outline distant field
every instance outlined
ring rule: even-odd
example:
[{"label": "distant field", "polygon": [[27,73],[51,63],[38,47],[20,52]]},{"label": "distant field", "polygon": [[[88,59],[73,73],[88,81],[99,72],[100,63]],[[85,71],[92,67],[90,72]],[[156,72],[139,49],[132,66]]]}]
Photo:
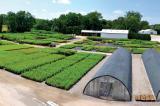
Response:
[{"label": "distant field", "polygon": [[3,43],[5,44],[4,45],[0,45],[0,68],[16,74],[22,75],[23,77],[36,81],[41,82],[45,81],[47,83],[46,84],[68,90],[69,89],[79,80],[93,67],[100,61],[103,59],[104,55],[93,54],[85,53],[78,53],[74,51],[70,50],[67,50],[59,48],[34,48],[30,46],[21,44],[17,45],[16,44],[12,45],[10,43],[6,44],[4,43],[5,41]]},{"label": "distant field", "polygon": [[73,36],[69,35],[65,35],[57,33],[50,34],[42,33],[37,33],[29,32],[27,33],[6,33],[0,34],[0,38],[3,39],[16,42],[21,43],[33,44],[37,45],[41,45],[48,46],[53,42],[58,43],[67,42],[67,40],[73,39]]}]

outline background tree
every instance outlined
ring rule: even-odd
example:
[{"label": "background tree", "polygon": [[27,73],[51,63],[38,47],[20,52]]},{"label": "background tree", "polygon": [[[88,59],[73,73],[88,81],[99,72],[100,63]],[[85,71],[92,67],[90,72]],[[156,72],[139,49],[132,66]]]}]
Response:
[{"label": "background tree", "polygon": [[151,28],[157,31],[158,34],[160,34],[160,24],[154,24],[156,25],[151,25]]},{"label": "background tree", "polygon": [[17,31],[17,32],[21,32],[30,31],[33,26],[35,22],[35,20],[33,16],[28,12],[23,11],[19,11],[18,13],[17,11],[16,17]]},{"label": "background tree", "polygon": [[126,27],[127,22],[125,17],[120,17],[117,19],[113,20],[112,25],[112,29],[127,29],[127,25]]},{"label": "background tree", "polygon": [[141,29],[147,29],[151,28],[148,22],[146,21],[141,21],[140,25],[141,23]]},{"label": "background tree", "polygon": [[113,22],[109,20],[102,19],[101,22],[103,30],[104,29],[109,29],[113,28]]},{"label": "background tree", "polygon": [[52,26],[52,24],[50,20],[40,19],[36,19],[36,24],[35,22],[34,28],[37,30],[43,30],[50,31]]},{"label": "background tree", "polygon": [[0,33],[2,31],[3,19],[3,15],[0,15]]},{"label": "background tree", "polygon": [[141,23],[142,15],[138,12],[131,11],[127,12],[127,13],[124,18],[126,19],[126,29],[130,30],[130,33],[137,33],[140,29],[141,31]]},{"label": "background tree", "polygon": [[101,13],[95,12],[90,12],[92,13],[88,13],[88,14],[84,16],[83,21],[83,23],[82,23],[84,27],[82,28],[89,30],[101,30],[102,28],[102,22],[101,24],[102,18],[103,18]]},{"label": "background tree", "polygon": [[17,27],[16,18],[16,14],[12,12],[8,12],[7,15],[7,24],[10,30],[10,32],[17,32]]}]

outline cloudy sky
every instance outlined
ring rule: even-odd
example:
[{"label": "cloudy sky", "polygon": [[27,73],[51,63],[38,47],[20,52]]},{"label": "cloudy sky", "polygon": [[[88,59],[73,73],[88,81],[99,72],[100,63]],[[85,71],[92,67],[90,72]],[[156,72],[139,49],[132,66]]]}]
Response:
[{"label": "cloudy sky", "polygon": [[103,16],[105,19],[109,19],[111,20],[116,18],[119,16],[123,16],[126,12],[127,11],[131,10],[138,11],[144,16],[143,19],[148,21],[152,24],[159,23],[160,25],[160,13],[159,15],[160,10],[159,6],[160,2],[160,0],[0,0],[0,14],[3,13],[7,13],[8,11],[12,11],[16,12],[20,10],[24,10],[28,11],[34,15],[35,17],[40,18],[50,19],[58,17],[61,13],[62,14],[70,12],[75,12],[85,14],[89,12],[96,11],[101,12]]}]

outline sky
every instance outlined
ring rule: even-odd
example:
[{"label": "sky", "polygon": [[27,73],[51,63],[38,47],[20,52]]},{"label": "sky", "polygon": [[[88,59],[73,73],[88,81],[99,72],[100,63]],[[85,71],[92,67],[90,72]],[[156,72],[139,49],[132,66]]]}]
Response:
[{"label": "sky", "polygon": [[65,14],[69,12],[73,12],[80,13],[84,15],[90,12],[97,11],[101,13],[104,19],[111,20],[116,19],[117,17],[125,15],[126,12],[129,11],[135,11],[140,12],[143,16],[143,20],[146,20],[150,22],[150,24],[160,24],[160,13],[159,15],[160,10],[159,6],[160,2],[160,0],[0,0],[0,14],[9,12],[10,11],[16,12],[20,10],[24,10],[29,12],[37,18],[50,19],[56,18],[60,16],[61,14]]}]

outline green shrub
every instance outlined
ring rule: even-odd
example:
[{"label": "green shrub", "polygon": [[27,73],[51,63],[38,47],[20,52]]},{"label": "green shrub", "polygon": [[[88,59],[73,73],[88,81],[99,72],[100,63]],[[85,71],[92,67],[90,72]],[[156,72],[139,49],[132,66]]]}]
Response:
[{"label": "green shrub", "polygon": [[72,50],[62,49],[58,49],[57,52],[57,54],[61,54],[67,56],[68,56],[72,55],[76,53],[76,51]]},{"label": "green shrub", "polygon": [[100,47],[96,46],[96,51],[100,52],[111,53],[115,51],[116,49],[117,48],[107,47],[104,46],[103,48],[102,46]]},{"label": "green shrub", "polygon": [[151,35],[147,34],[130,34],[128,35],[129,39],[133,39],[146,40],[150,41],[151,39]]},{"label": "green shrub", "polygon": [[95,50],[95,47],[91,45],[83,45],[82,50],[89,51]]},{"label": "green shrub", "polygon": [[61,48],[68,49],[72,49],[78,46],[79,45],[73,44],[68,44],[70,45],[66,45],[59,47]]}]

